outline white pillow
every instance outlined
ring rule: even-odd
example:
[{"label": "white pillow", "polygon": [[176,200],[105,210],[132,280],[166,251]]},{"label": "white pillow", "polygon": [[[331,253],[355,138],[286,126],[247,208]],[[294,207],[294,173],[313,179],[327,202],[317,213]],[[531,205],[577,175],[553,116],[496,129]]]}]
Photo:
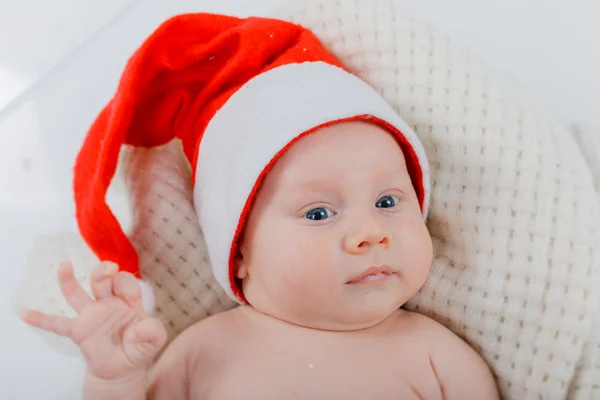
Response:
[{"label": "white pillow", "polygon": [[[291,3],[273,15],[311,28],[343,63],[376,88],[390,102],[421,138],[431,163],[433,190],[428,225],[434,241],[435,258],[430,278],[422,290],[405,306],[442,322],[476,348],[491,365],[505,398],[600,398],[600,376],[598,352],[599,322],[600,262],[596,248],[600,242],[599,212],[590,171],[568,132],[550,116],[538,113],[512,84],[446,36],[420,20],[413,18],[393,0],[308,0]],[[187,169],[174,141],[161,149],[127,151],[121,165],[133,200],[134,214],[131,236],[140,253],[143,272],[157,290],[158,316],[167,324],[171,339],[185,327],[209,314],[234,306],[215,282],[208,265],[202,236],[194,215]],[[21,303],[51,311],[40,296],[27,295],[35,285],[26,280]],[[87,250],[79,237],[67,239],[73,253],[84,254]],[[46,274],[47,295],[59,304],[56,283]],[[77,266],[81,280],[91,266],[89,257]],[[30,266],[34,272],[49,267],[38,259]],[[42,259],[53,260],[50,253]]]},{"label": "white pillow", "polygon": [[577,143],[592,173],[594,185],[599,203],[600,201],[600,126],[596,126],[591,124],[576,124],[571,127],[571,132]]}]

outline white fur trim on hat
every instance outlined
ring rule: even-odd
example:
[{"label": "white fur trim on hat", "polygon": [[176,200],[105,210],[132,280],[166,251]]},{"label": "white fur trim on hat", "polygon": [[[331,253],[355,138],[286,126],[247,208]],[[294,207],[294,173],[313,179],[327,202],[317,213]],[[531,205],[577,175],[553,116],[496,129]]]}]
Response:
[{"label": "white fur trim on hat", "polygon": [[307,62],[285,65],[268,71],[253,78],[238,90],[215,115],[207,127],[200,145],[196,169],[196,178],[194,190],[194,202],[205,237],[209,255],[215,277],[229,295],[237,300],[230,285],[229,268],[229,257],[238,222],[248,198],[260,174],[273,158],[297,136],[313,128],[329,122],[361,115],[370,115],[387,122],[402,132],[414,150],[422,169],[424,193],[423,213],[425,218],[429,204],[429,170],[426,155],[421,143],[412,130],[374,89],[357,77],[338,67],[322,62]]}]

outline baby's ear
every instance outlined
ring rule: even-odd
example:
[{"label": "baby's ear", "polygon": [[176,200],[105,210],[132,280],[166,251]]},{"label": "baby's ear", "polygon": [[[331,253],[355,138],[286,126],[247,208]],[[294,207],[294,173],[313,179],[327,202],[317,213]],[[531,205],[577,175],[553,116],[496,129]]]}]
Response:
[{"label": "baby's ear", "polygon": [[244,262],[244,258],[242,246],[241,245],[235,256],[235,272],[236,278],[241,280],[245,279],[248,275],[248,269],[245,263]]}]

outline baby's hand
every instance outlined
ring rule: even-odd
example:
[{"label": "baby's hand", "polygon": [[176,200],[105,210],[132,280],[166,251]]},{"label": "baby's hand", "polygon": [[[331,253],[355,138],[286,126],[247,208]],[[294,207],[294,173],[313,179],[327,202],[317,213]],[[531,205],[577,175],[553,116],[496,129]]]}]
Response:
[{"label": "baby's hand", "polygon": [[118,271],[117,265],[110,263],[101,263],[92,272],[90,279],[95,301],[81,288],[74,276],[72,264],[67,262],[59,267],[58,278],[62,293],[69,304],[79,315],[72,318],[46,314],[32,310],[24,310],[20,317],[28,324],[69,338],[78,345],[87,362],[90,373],[103,380],[119,380],[144,372],[164,345],[167,337],[166,330],[159,320],[147,316],[142,309],[140,284],[132,274]]}]

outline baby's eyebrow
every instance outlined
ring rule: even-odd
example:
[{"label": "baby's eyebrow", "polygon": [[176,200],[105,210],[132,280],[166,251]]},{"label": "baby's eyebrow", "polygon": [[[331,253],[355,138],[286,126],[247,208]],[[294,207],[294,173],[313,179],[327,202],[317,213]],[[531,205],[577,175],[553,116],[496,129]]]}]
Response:
[{"label": "baby's eyebrow", "polygon": [[325,194],[330,193],[332,190],[331,185],[320,180],[313,180],[299,181],[298,186],[299,190],[314,192],[314,193]]},{"label": "baby's eyebrow", "polygon": [[325,185],[316,181],[304,181],[298,183],[293,190],[287,191],[286,201],[293,205],[295,207],[305,207],[307,202],[324,201],[339,201],[339,195],[334,188]]},{"label": "baby's eyebrow", "polygon": [[393,168],[395,169],[389,169],[375,175],[374,178],[375,179],[383,181],[388,181],[392,180],[396,181],[403,180],[403,181],[410,177],[406,168],[398,167]]}]

